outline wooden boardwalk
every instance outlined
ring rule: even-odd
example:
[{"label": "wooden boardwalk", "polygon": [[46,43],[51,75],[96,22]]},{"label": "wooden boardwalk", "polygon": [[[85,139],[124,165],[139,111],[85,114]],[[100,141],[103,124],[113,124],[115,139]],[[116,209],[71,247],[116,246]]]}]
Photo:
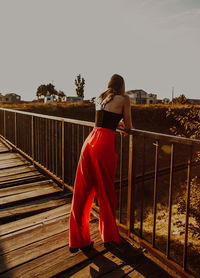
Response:
[{"label": "wooden boardwalk", "polygon": [[144,255],[141,250],[135,247],[133,243],[123,235],[122,243],[118,245],[113,244],[110,248],[105,249],[98,230],[98,221],[95,217],[91,217],[91,236],[95,243],[94,249],[88,252],[84,252],[80,251],[74,254],[69,253],[68,236],[69,238],[69,216],[71,204],[71,193],[62,191],[58,185],[39,171],[18,153],[12,152],[0,142],[0,252],[0,277],[17,277],[21,278],[32,277],[113,277],[172,277],[159,267]]}]

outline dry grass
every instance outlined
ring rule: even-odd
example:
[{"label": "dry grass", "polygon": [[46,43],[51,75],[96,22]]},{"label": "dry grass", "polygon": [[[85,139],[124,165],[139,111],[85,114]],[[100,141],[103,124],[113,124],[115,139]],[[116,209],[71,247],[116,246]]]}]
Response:
[{"label": "dry grass", "polygon": [[[93,106],[93,104],[89,101],[85,100],[87,101],[71,102],[56,102],[52,103],[34,102],[30,102],[26,101],[18,103],[10,103],[12,104],[4,103],[0,103],[0,107],[4,108],[15,109],[37,108],[38,106],[41,107],[76,107]],[[143,108],[150,109],[163,109],[161,108],[167,109],[170,107],[176,109],[184,109],[192,107],[195,107],[200,108],[200,105],[178,104],[170,105],[172,104],[133,104],[130,106],[134,109],[145,109]]]},{"label": "dry grass", "polygon": [[35,109],[39,107],[47,109],[46,108],[64,107],[83,107],[88,106],[86,107],[93,105],[88,101],[81,101],[79,102],[56,102],[52,103],[34,102],[28,102],[12,103],[10,104],[6,103],[2,103],[1,102],[0,107],[4,108],[13,109],[25,110],[26,109]]}]

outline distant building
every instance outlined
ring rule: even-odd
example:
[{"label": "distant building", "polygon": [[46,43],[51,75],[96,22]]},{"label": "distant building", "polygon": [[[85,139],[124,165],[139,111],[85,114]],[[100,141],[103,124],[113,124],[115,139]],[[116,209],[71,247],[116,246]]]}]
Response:
[{"label": "distant building", "polygon": [[147,92],[146,92],[143,90],[129,90],[131,91],[126,91],[128,92],[124,93],[130,97],[130,100],[131,104],[146,104],[147,102]]},{"label": "distant building", "polygon": [[48,91],[46,96],[44,96],[44,103],[60,102],[65,102],[66,100],[66,96],[65,94],[61,95],[50,95],[50,94]]},{"label": "distant building", "polygon": [[9,93],[5,95],[5,96],[1,94],[0,95],[0,102],[13,103],[20,102],[21,100],[21,96],[14,93]]},{"label": "distant building", "polygon": [[0,102],[4,102],[3,101],[4,96],[0,93]]},{"label": "distant building", "polygon": [[147,104],[156,104],[157,102],[157,95],[155,94],[149,93],[151,94],[147,94]]},{"label": "distant building", "polygon": [[169,104],[170,103],[170,99],[168,98],[164,98],[162,101],[163,104]]},{"label": "distant building", "polygon": [[54,102],[54,96],[52,95],[48,95],[44,97],[44,103],[50,103]]},{"label": "distant building", "polygon": [[68,96],[67,99],[67,101],[74,102],[84,101],[83,100],[83,98],[81,97],[76,96],[78,97],[75,96]]},{"label": "distant building", "polygon": [[157,100],[157,95],[155,94],[149,94],[143,90],[141,89],[137,89],[139,90],[131,90],[126,92],[125,94],[129,96],[130,98],[131,105],[132,104],[155,104]]}]

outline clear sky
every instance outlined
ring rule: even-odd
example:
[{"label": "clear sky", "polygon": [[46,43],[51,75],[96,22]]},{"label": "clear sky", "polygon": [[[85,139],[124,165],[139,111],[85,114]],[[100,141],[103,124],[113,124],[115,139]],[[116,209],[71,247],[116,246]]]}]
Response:
[{"label": "clear sky", "polygon": [[16,0],[0,0],[0,93],[14,92],[21,95],[24,100],[31,100],[35,98],[36,89],[39,85],[53,82],[57,90],[62,90],[68,95],[75,95],[74,79],[80,73],[86,79],[85,97],[90,98],[97,95],[106,89],[108,80],[113,73],[121,74],[124,78],[126,83],[126,90],[135,89],[143,89],[148,92],[158,94],[158,98],[171,97],[172,86],[175,86],[175,96],[183,93],[189,98],[200,98],[200,0]]}]

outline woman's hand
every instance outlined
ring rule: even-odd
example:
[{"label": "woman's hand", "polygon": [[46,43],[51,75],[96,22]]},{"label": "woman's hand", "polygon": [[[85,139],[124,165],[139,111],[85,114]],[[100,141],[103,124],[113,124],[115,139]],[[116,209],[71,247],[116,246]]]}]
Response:
[{"label": "woman's hand", "polygon": [[125,129],[125,125],[123,121],[120,121],[118,124],[118,128],[120,128]]},{"label": "woman's hand", "polygon": [[[123,120],[121,120],[118,124],[118,128],[125,129],[125,125]],[[128,136],[128,133],[124,131],[121,131],[121,132],[125,138],[125,136]]]}]

